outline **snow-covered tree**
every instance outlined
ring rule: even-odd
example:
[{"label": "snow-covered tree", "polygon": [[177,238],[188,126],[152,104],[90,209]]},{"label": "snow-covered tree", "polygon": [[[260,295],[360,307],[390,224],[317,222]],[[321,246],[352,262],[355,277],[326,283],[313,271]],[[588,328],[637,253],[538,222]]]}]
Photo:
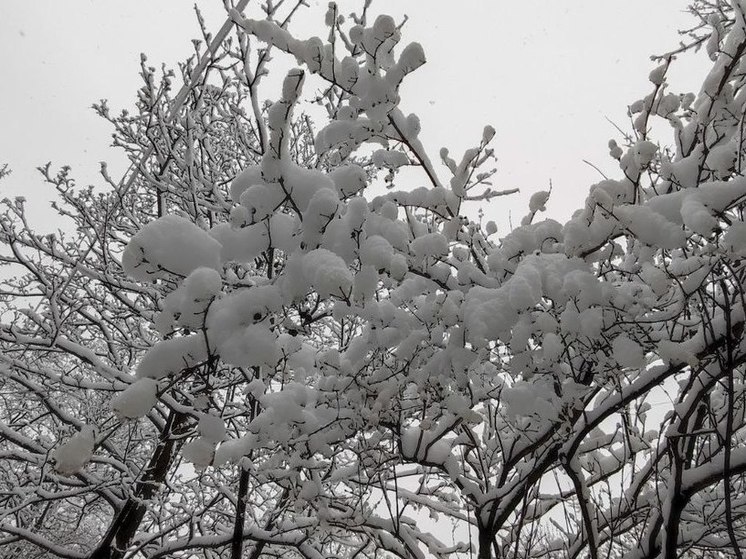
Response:
[{"label": "snow-covered tree", "polygon": [[[505,192],[490,185],[493,127],[457,158],[444,148],[434,159],[419,140],[420,121],[400,108],[399,86],[426,59],[419,43],[402,44],[402,24],[387,16],[370,16],[370,2],[349,16],[331,2],[325,17],[326,39],[295,37],[286,24],[302,4],[266,3],[263,14],[245,13],[242,0],[215,37],[205,31],[190,61],[160,79],[144,58],[136,112],[113,116],[105,103],[97,105],[133,165],[119,183],[102,170],[108,190],[76,189],[68,171],[43,170],[60,195],[56,208],[74,227],[65,235],[37,236],[20,200],[8,201],[0,223],[10,279],[3,280],[1,450],[9,466],[0,471],[0,540],[9,552],[67,557],[254,557],[290,554],[305,557],[665,557],[740,554],[739,543],[746,540],[744,322],[743,260],[746,253],[744,154],[746,9],[740,2],[699,2],[691,7],[699,19],[679,50],[658,58],[648,95],[630,105],[631,132],[608,146],[620,172],[592,186],[585,204],[566,224],[541,218],[551,193],[535,192],[520,226],[498,240],[494,224],[468,217]],[[703,46],[714,63],[698,94],[670,92],[665,76],[676,55]],[[274,82],[268,72],[272,57],[298,65]]]}]

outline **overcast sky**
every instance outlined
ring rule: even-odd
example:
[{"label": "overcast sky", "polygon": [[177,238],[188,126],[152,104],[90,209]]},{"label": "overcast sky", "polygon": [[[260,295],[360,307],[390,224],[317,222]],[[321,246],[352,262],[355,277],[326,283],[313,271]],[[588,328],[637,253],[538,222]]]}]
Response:
[{"label": "overcast sky", "polygon": [[[582,161],[586,159],[614,177],[615,163],[608,157],[607,140],[620,137],[606,117],[627,130],[626,105],[652,91],[646,77],[653,66],[648,57],[674,48],[680,40],[676,30],[694,23],[683,0],[520,0],[374,0],[373,11],[410,16],[404,30],[404,41],[421,41],[429,62],[404,83],[402,109],[421,116],[424,142],[435,160],[440,146],[447,146],[456,157],[479,141],[484,124],[493,124],[497,130],[495,146],[499,161],[495,187],[522,189],[521,196],[496,201],[486,212],[506,233],[508,209],[517,223],[531,193],[555,185],[548,215],[564,221],[582,202],[589,186],[602,177]],[[22,194],[40,206],[51,194],[38,178],[33,168],[50,160],[56,165],[70,164],[82,184],[97,181],[98,160],[107,160],[118,171],[124,170],[121,156],[110,148],[110,127],[89,109],[92,102],[107,97],[113,110],[131,106],[138,85],[139,52],[147,53],[152,64],[173,64],[191,53],[190,39],[199,34],[191,2],[185,0],[59,1],[3,0],[0,6],[0,50],[3,54],[0,114],[0,162],[9,162],[14,174],[0,184],[0,196]],[[673,69],[674,92],[697,91],[707,67],[704,54],[677,62]],[[310,34],[323,19],[327,2],[310,0],[310,7],[298,13],[294,28],[301,35]],[[211,30],[216,31],[225,19],[220,0],[200,1]],[[359,8],[362,1],[342,0],[338,3],[343,14]],[[275,99],[278,93],[264,89],[264,96]]]}]

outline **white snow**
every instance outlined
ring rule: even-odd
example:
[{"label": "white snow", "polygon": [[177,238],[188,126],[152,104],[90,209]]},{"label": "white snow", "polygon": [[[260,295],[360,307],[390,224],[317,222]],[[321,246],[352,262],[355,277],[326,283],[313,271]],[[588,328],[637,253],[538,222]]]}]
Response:
[{"label": "white snow", "polygon": [[119,417],[131,419],[144,417],[157,402],[157,394],[158,384],[154,379],[148,378],[140,378],[123,391],[118,394],[112,399],[111,404],[112,411]]},{"label": "white snow", "polygon": [[658,146],[652,142],[645,140],[640,140],[634,145],[633,151],[636,164],[640,167],[645,167],[651,162],[658,150]]},{"label": "white snow", "polygon": [[560,337],[554,333],[547,333],[543,339],[542,347],[544,356],[547,360],[554,361],[558,360],[564,351],[564,345]]},{"label": "white snow", "polygon": [[242,457],[247,456],[256,445],[256,435],[250,433],[238,439],[230,439],[223,442],[219,445],[214,455],[214,465],[219,467],[227,463],[234,463],[239,461]]},{"label": "white snow", "polygon": [[265,326],[257,324],[247,326],[225,339],[217,342],[217,351],[225,362],[233,365],[246,367],[263,366],[274,367],[281,358],[277,347],[275,334]]},{"label": "white snow", "polygon": [[178,315],[176,322],[183,327],[194,329],[200,329],[204,324],[207,309],[215,297],[220,293],[222,285],[222,279],[219,273],[214,269],[201,267],[196,269],[187,277],[179,288],[168,295],[164,300],[162,317],[158,318],[163,324],[159,331],[168,333],[170,324]]},{"label": "white snow", "polygon": [[361,267],[360,271],[355,274],[353,293],[356,299],[364,301],[371,299],[375,293],[379,280],[377,270],[374,266],[366,265]]},{"label": "white snow", "polygon": [[262,184],[253,184],[243,191],[239,200],[240,204],[247,209],[253,223],[259,222],[271,215],[275,208],[283,200],[283,194],[281,189],[276,187],[272,189]]},{"label": "white snow", "polygon": [[731,224],[723,237],[723,244],[727,250],[739,256],[742,256],[746,255],[746,222],[738,220]]},{"label": "white snow", "polygon": [[323,248],[313,250],[304,256],[302,265],[303,275],[311,287],[323,298],[327,298],[331,296],[344,297],[350,294],[353,282],[352,274],[342,258],[328,250]]},{"label": "white snow", "polygon": [[625,334],[621,334],[615,338],[612,345],[614,358],[621,367],[640,368],[644,363],[644,354],[642,348]]},{"label": "white snow", "polygon": [[541,211],[546,211],[546,204],[549,199],[550,195],[550,191],[539,191],[532,194],[529,203],[529,210],[533,213]]},{"label": "white snow", "polygon": [[428,233],[413,239],[410,243],[410,248],[414,256],[419,260],[423,260],[429,257],[440,258],[445,257],[448,253],[448,241],[441,233]]},{"label": "white snow", "polygon": [[192,464],[198,471],[206,468],[212,464],[215,454],[215,443],[203,437],[198,437],[182,446],[181,454],[184,459]]},{"label": "white snow", "polygon": [[669,64],[665,63],[660,65],[651,71],[649,75],[649,81],[655,85],[658,86],[663,83],[668,66]]},{"label": "white snow", "polygon": [[219,244],[218,256],[222,262],[249,262],[258,256],[269,247],[269,241],[265,224],[261,223],[239,228],[235,228],[227,223],[221,223],[211,229],[210,234]]},{"label": "white snow", "polygon": [[50,456],[54,459],[54,469],[63,476],[71,476],[81,472],[86,465],[91,459],[93,455],[95,439],[95,432],[92,426],[86,425],[77,433],[68,440],[54,450]]},{"label": "white snow", "polygon": [[180,372],[185,369],[191,368],[206,361],[208,356],[203,333],[199,333],[181,337],[177,337],[159,342],[147,351],[139,363],[137,370],[137,378],[143,378],[160,379]]},{"label": "white snow", "polygon": [[360,250],[360,258],[363,263],[373,266],[376,269],[388,269],[391,263],[392,258],[394,254],[394,250],[390,243],[384,238],[378,235],[371,235],[365,239]]},{"label": "white snow", "polygon": [[200,436],[206,440],[214,443],[218,443],[224,440],[227,434],[225,423],[221,417],[210,414],[201,414],[199,421],[199,430]]},{"label": "white snow", "polygon": [[170,273],[186,276],[199,267],[206,267],[220,270],[220,244],[206,232],[187,219],[174,215],[167,215],[145,225],[129,242],[122,256],[122,265],[126,273],[135,280],[149,281],[163,277]]},{"label": "white snow", "polygon": [[357,164],[348,164],[337,167],[331,171],[328,176],[334,183],[338,192],[344,197],[352,196],[358,193],[367,186],[368,179],[365,170]]},{"label": "white snow", "polygon": [[663,248],[672,249],[683,245],[686,237],[682,228],[669,221],[662,215],[647,206],[636,206],[628,205],[615,208],[614,214],[628,230],[643,242],[651,246],[659,246]]},{"label": "white snow", "polygon": [[372,157],[373,164],[380,168],[387,168],[395,170],[403,166],[409,165],[410,163],[409,159],[405,153],[401,151],[380,149],[373,152]]},{"label": "white snow", "polygon": [[693,231],[704,236],[709,236],[718,224],[717,220],[700,201],[690,195],[683,200],[681,207],[681,214],[684,224]]},{"label": "white snow", "polygon": [[555,402],[556,398],[550,385],[544,381],[532,382],[518,381],[511,386],[504,388],[501,394],[501,398],[509,417],[534,417],[549,421],[557,419],[558,410]]}]

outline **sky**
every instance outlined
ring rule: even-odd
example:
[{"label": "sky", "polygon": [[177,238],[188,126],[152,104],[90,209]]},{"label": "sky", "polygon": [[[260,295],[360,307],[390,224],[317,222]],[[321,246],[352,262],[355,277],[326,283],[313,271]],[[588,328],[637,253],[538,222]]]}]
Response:
[{"label": "sky", "polygon": [[[496,221],[502,235],[521,220],[532,192],[554,186],[546,215],[564,222],[582,204],[589,187],[603,177],[583,160],[587,160],[613,178],[619,174],[606,146],[609,139],[621,137],[609,120],[629,131],[626,107],[652,90],[646,76],[654,66],[648,57],[675,49],[680,39],[676,31],[694,23],[683,0],[563,0],[523,0],[519,2],[491,0],[373,0],[372,13],[389,13],[399,20],[408,15],[403,42],[420,41],[429,62],[404,82],[401,109],[421,116],[423,141],[434,161],[443,145],[459,160],[464,150],[479,143],[484,125],[491,124],[497,129],[494,145],[498,163],[493,187],[501,189],[521,188],[521,194],[495,200],[484,213]],[[101,184],[98,161],[108,161],[114,177],[125,170],[123,156],[111,147],[111,127],[92,112],[91,104],[105,97],[114,110],[131,106],[137,89],[140,52],[146,53],[152,65],[172,65],[192,53],[190,40],[199,34],[192,2],[180,0],[110,2],[87,0],[50,1],[3,0],[0,6],[0,52],[4,52],[0,110],[0,163],[8,163],[14,174],[0,183],[0,197],[24,195],[42,220],[52,193],[34,169],[50,160],[54,166],[70,164],[79,184]],[[671,73],[673,92],[697,91],[709,64],[704,53],[675,62]],[[310,0],[290,27],[302,37],[320,33],[327,1]],[[198,0],[211,30],[216,31],[226,18],[220,0]],[[342,14],[360,9],[362,1],[342,0],[338,3]],[[250,1],[248,14],[256,16],[256,0]],[[279,92],[266,89],[260,93],[274,99]]]}]

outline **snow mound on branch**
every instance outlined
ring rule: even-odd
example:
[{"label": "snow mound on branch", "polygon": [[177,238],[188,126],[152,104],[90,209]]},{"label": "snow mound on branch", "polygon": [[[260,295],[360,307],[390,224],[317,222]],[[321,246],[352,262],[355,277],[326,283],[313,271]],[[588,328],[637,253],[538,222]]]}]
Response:
[{"label": "snow mound on branch", "polygon": [[534,213],[540,211],[546,211],[546,204],[549,199],[550,195],[550,191],[538,191],[533,194],[530,198],[529,204],[529,208],[530,212]]},{"label": "snow mound on branch", "polygon": [[214,460],[214,465],[219,467],[227,463],[233,463],[238,462],[241,458],[250,454],[252,450],[256,445],[256,434],[250,433],[240,438],[227,440],[219,445],[215,453]]},{"label": "snow mound on branch", "polygon": [[271,216],[273,218],[281,214],[273,214],[286,198],[288,207],[303,213],[318,211],[309,207],[314,197],[332,198],[336,201],[341,196],[345,198],[352,196],[366,187],[368,179],[365,170],[357,164],[343,165],[328,173],[313,169],[308,169],[284,159],[264,160],[265,171],[259,166],[250,166],[236,177],[231,185],[231,198],[243,208],[241,215],[247,217],[247,224],[255,224]]},{"label": "snow mound on branch", "polygon": [[222,282],[220,274],[214,269],[202,267],[194,270],[185,280],[182,285],[186,303],[191,304],[196,301],[203,301],[211,298],[220,293]]},{"label": "snow mound on branch", "polygon": [[[260,166],[250,166],[235,178],[231,185],[231,196],[234,202],[238,202],[247,209],[253,222],[257,222],[267,217],[288,198],[289,206],[304,213],[315,193],[323,188],[338,192],[334,177],[316,169],[308,169],[288,160],[266,157]],[[351,192],[363,178],[354,168],[346,171],[339,170],[336,178]]]},{"label": "snow mound on branch", "polygon": [[383,149],[381,149],[374,151],[372,158],[373,164],[380,169],[385,168],[393,169],[395,170],[399,168],[410,164],[409,158],[404,152],[400,151]]},{"label": "snow mound on branch", "polygon": [[195,469],[200,470],[205,469],[213,463],[216,447],[215,443],[203,437],[198,437],[183,446],[181,453],[183,458],[194,465]]},{"label": "snow mound on branch", "polygon": [[358,165],[354,164],[347,164],[336,168],[330,172],[328,176],[334,183],[339,193],[344,197],[353,196],[362,190],[367,186],[368,178],[364,169]]},{"label": "snow mound on branch", "polygon": [[339,297],[345,297],[350,294],[353,283],[353,277],[348,267],[342,258],[330,251],[322,248],[313,250],[304,256],[302,267],[304,277],[321,298],[327,298],[333,295]]},{"label": "snow mound on branch", "polygon": [[200,436],[207,440],[215,443],[219,443],[225,439],[227,432],[223,419],[214,415],[205,414],[200,416],[199,427]]},{"label": "snow mound on branch", "polygon": [[122,258],[123,269],[133,280],[148,281],[163,277],[170,273],[186,276],[199,267],[206,267],[220,270],[220,244],[206,232],[187,219],[174,215],[167,215],[145,225],[130,241],[124,251]]},{"label": "snow mound on branch", "polygon": [[141,378],[113,398],[111,402],[112,411],[120,418],[134,419],[145,416],[157,402],[157,390],[158,386],[156,380],[149,378]]},{"label": "snow mound on branch", "polygon": [[180,287],[171,293],[164,299],[162,312],[157,319],[158,330],[163,333],[169,332],[173,321],[184,327],[196,330],[203,326],[206,312],[214,298],[220,293],[222,285],[222,278],[215,269],[202,267],[195,270],[188,276]]},{"label": "snow mound on branch", "polygon": [[203,334],[201,333],[162,341],[153,346],[143,357],[137,369],[137,378],[145,378],[160,379],[180,372],[185,369],[194,367],[206,361],[208,357],[208,353]]},{"label": "snow mound on branch", "polygon": [[718,225],[718,221],[702,203],[689,195],[683,202],[681,206],[681,215],[684,223],[688,228],[697,233],[704,236],[708,236]]},{"label": "snow mound on branch", "polygon": [[244,328],[260,322],[269,314],[277,312],[282,308],[282,301],[280,291],[275,285],[263,285],[240,290],[218,300],[213,304],[207,317],[206,324],[208,331],[208,337],[212,346],[218,347],[231,337]]},{"label": "snow mound on branch", "polygon": [[[246,208],[251,217],[251,221],[255,223],[260,221],[271,215],[275,208],[282,200],[282,192],[280,188],[273,189],[275,192],[263,184],[253,184],[240,195],[239,203]],[[279,190],[279,197],[277,193]]]},{"label": "snow mound on branch", "polygon": [[252,165],[247,168],[236,176],[232,182],[230,188],[230,194],[233,201],[237,203],[241,200],[242,194],[254,185],[264,185],[264,182],[262,178],[261,166],[257,165]]},{"label": "snow mound on branch", "polygon": [[312,452],[324,448],[326,436],[334,437],[333,432],[322,433],[321,427],[338,418],[338,410],[331,409],[325,405],[319,405],[319,399],[320,393],[315,389],[295,381],[290,381],[279,391],[262,395],[259,399],[264,409],[250,424],[249,431],[256,433],[261,433],[262,442],[266,444],[271,441],[286,444],[295,433],[310,435],[309,444]]},{"label": "snow mound on branch", "polygon": [[252,367],[265,365],[273,368],[281,358],[276,342],[275,334],[265,326],[257,324],[248,326],[219,343],[217,347],[218,352],[224,361],[235,366]]},{"label": "snow mound on branch", "polygon": [[673,366],[688,364],[691,366],[695,366],[699,363],[691,348],[695,345],[685,342],[676,342],[669,340],[661,340],[658,345],[658,354],[664,362]]},{"label": "snow mound on branch", "polygon": [[432,463],[443,464],[450,462],[452,447],[451,441],[436,438],[436,434],[430,431],[424,430],[417,426],[413,426],[405,430],[402,434],[402,453],[405,458],[426,461]]},{"label": "snow mound on branch", "polygon": [[682,245],[685,240],[685,234],[681,227],[670,221],[647,206],[626,205],[616,208],[614,214],[627,229],[639,240],[651,246],[658,246],[668,249],[672,249]]},{"label": "snow mound on branch", "polygon": [[55,460],[54,469],[63,476],[71,476],[82,471],[85,466],[90,460],[93,454],[95,439],[95,433],[92,426],[84,426],[81,431],[74,435],[59,447],[53,451],[51,457]]},{"label": "snow mound on branch", "polygon": [[518,417],[536,417],[546,421],[554,421],[558,418],[560,410],[560,404],[551,384],[547,381],[542,380],[535,382],[518,381],[513,386],[504,388],[501,394],[501,398],[506,407],[506,412],[508,416],[514,419]]},{"label": "snow mound on branch", "polygon": [[260,223],[235,229],[226,223],[221,223],[211,229],[210,235],[221,244],[220,256],[221,262],[248,262],[259,256],[269,245],[266,225]]},{"label": "snow mound on branch", "polygon": [[508,298],[512,307],[517,311],[521,311],[531,308],[539,302],[542,296],[542,284],[540,271],[529,262],[518,267],[513,277],[504,284],[504,288],[507,292]]},{"label": "snow mound on branch", "polygon": [[658,150],[657,145],[647,140],[639,140],[633,148],[634,157],[635,161],[639,167],[647,166],[653,159]]},{"label": "snow mound on branch", "polygon": [[439,233],[428,233],[418,237],[410,242],[410,248],[415,257],[420,260],[430,257],[438,258],[442,258],[448,255],[448,241],[445,236]]},{"label": "snow mound on branch", "polygon": [[381,135],[383,128],[383,124],[366,118],[358,118],[354,120],[333,120],[318,132],[315,143],[316,149],[320,152],[327,152],[335,148],[339,149],[341,153],[346,154],[352,153],[356,148],[377,136]]},{"label": "snow mound on branch", "polygon": [[500,247],[490,252],[488,259],[489,269],[499,277],[508,272],[513,273],[521,255],[533,253],[537,251],[542,253],[555,251],[554,246],[563,239],[562,227],[558,222],[550,219],[520,226],[512,231],[502,239]]},{"label": "snow mound on branch", "polygon": [[731,225],[723,237],[723,243],[726,249],[731,252],[740,256],[746,255],[746,222],[740,221],[734,221]]},{"label": "snow mound on branch", "polygon": [[233,365],[250,367],[263,365],[274,367],[278,362],[280,355],[275,333],[262,323],[266,316],[279,311],[283,305],[279,288],[272,285],[263,285],[241,290],[220,299],[213,304],[206,319],[207,333],[210,345],[215,348],[222,359]]},{"label": "snow mound on branch", "polygon": [[[536,306],[545,295],[559,304],[566,302],[569,297],[574,297],[584,309],[591,305],[600,303],[600,294],[595,277],[587,271],[581,261],[558,254],[547,254],[540,256],[529,255],[521,261],[510,276],[498,288],[472,287],[466,297],[462,313],[466,330],[467,340],[481,347],[487,340],[510,339],[511,330],[519,319],[519,315]],[[508,252],[504,253],[498,258],[497,254],[490,255],[490,266],[498,272],[507,267],[504,257],[511,254],[510,246]]]},{"label": "snow mound on branch", "polygon": [[394,254],[394,250],[390,243],[384,238],[378,235],[372,235],[365,239],[360,250],[360,256],[361,262],[372,266],[376,269],[388,269]]},{"label": "snow mound on branch", "polygon": [[614,358],[618,364],[624,367],[636,368],[641,367],[644,363],[644,353],[641,347],[627,336],[623,334],[615,338],[612,345]]},{"label": "snow mound on branch", "polygon": [[297,224],[295,218],[287,214],[281,213],[276,213],[267,220],[244,227],[236,228],[227,223],[221,223],[213,227],[209,234],[221,244],[220,256],[221,262],[249,262],[270,248],[278,249],[289,253],[297,248],[299,241],[295,234]]},{"label": "snow mound on branch", "polygon": [[381,213],[387,213],[387,209],[390,208],[390,215],[368,214],[364,227],[365,233],[368,237],[378,235],[384,238],[398,251],[405,253],[409,252],[409,234],[406,224],[396,218],[397,207],[392,203],[386,202],[381,209]]},{"label": "snow mound on branch", "polygon": [[[676,231],[670,225],[685,225],[694,232],[704,235],[711,233],[718,223],[714,215],[724,212],[746,196],[746,178],[739,177],[729,181],[714,181],[702,184],[697,188],[685,189],[670,193],[656,196],[640,207],[627,206],[625,211],[631,216],[633,212],[637,212],[636,227],[632,227],[632,232],[636,234],[640,231],[643,242],[668,248],[673,248],[683,243],[683,232]],[[618,207],[615,215],[620,216]]]},{"label": "snow mound on branch", "polygon": [[328,225],[339,221],[334,219],[339,209],[339,200],[336,192],[328,188],[322,188],[315,192],[303,216],[303,230],[302,234],[304,246],[311,248],[317,248],[320,244],[325,231],[329,231]]},{"label": "snow mound on branch", "polygon": [[376,268],[370,265],[364,265],[359,272],[355,275],[354,282],[354,296],[358,299],[364,301],[372,298],[378,285],[379,278]]},{"label": "snow mound on branch", "polygon": [[[718,228],[718,216],[743,200],[746,195],[746,177],[737,177],[727,181],[712,181],[697,185],[698,159],[692,155],[669,165],[668,174],[673,178],[680,189],[665,194],[655,195],[641,205],[624,204],[616,205],[628,199],[619,198],[605,188],[611,182],[607,181],[590,192],[585,211],[577,212],[564,228],[564,238],[565,252],[569,254],[588,253],[601,247],[614,236],[625,230],[647,245],[667,249],[682,247],[688,237],[686,229],[707,237]],[[600,212],[595,210],[598,203],[605,209]]]},{"label": "snow mound on branch", "polygon": [[556,361],[561,357],[565,350],[565,347],[561,337],[553,332],[550,332],[544,335],[542,346],[544,358],[550,361]]},{"label": "snow mound on branch", "polygon": [[308,209],[310,201],[319,190],[328,189],[336,192],[336,187],[334,182],[324,172],[314,169],[307,169],[291,162],[286,162],[283,160],[282,172],[286,190],[302,213]]}]

